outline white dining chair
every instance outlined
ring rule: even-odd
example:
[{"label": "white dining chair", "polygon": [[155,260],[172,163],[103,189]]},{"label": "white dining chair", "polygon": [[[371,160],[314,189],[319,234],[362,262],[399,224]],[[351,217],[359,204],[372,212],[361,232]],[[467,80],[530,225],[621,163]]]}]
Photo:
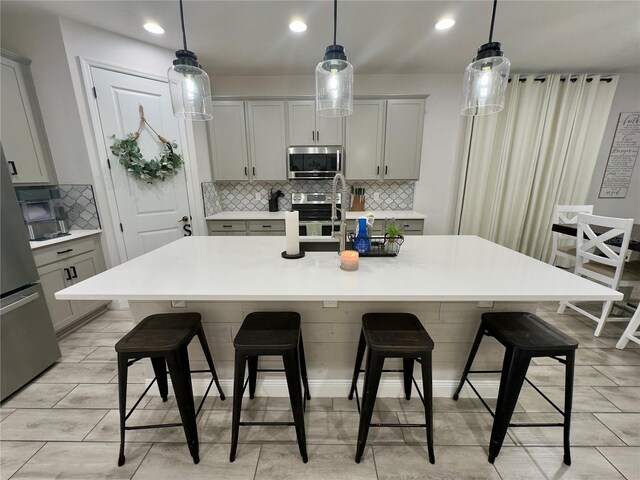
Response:
[{"label": "white dining chair", "polygon": [[[590,215],[579,212],[577,222],[576,264],[574,270],[575,274],[592,280],[616,290],[622,287],[640,285],[640,265],[636,262],[625,262],[633,223],[633,219],[625,219]],[[629,318],[609,318],[614,301],[605,301],[599,317],[569,302],[561,302],[557,313],[562,314],[567,306],[595,321],[597,325],[594,335],[598,337],[607,321],[629,321]],[[605,242],[621,236],[621,242],[618,248],[613,248]],[[593,226],[598,226],[608,228],[605,232],[600,234],[594,233]]]},{"label": "white dining chair", "polygon": [[616,344],[616,349],[624,349],[630,340],[640,345],[639,333],[638,330],[640,326],[640,305],[636,310],[629,324]]},{"label": "white dining chair", "polygon": [[[558,257],[568,259],[572,265],[575,264],[576,241],[574,237],[557,232],[552,232],[552,252],[548,263],[554,266]],[[593,205],[555,205],[553,215],[553,224],[577,224],[577,218],[579,213],[593,214]]]}]

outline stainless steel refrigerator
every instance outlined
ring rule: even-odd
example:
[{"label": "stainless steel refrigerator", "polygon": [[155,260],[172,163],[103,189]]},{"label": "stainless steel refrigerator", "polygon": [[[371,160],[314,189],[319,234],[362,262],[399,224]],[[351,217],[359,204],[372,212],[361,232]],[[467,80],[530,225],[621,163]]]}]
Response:
[{"label": "stainless steel refrigerator", "polygon": [[0,222],[0,248],[1,252],[0,277],[0,400],[4,400],[59,359],[61,355],[51,318],[48,310],[31,250],[29,244],[27,231],[18,204],[2,149],[0,144],[0,199],[1,203]]}]

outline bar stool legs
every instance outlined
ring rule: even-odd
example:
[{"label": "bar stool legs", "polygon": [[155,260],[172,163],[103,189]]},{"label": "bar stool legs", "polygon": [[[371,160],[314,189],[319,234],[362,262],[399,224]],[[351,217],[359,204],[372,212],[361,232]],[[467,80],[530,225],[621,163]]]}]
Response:
[{"label": "bar stool legs", "polygon": [[[128,359],[123,355],[118,354],[118,381],[119,403],[120,435],[120,445],[118,461],[118,466],[124,465],[125,461],[124,451],[125,443],[125,433],[126,409],[127,380],[128,374]],[[165,372],[165,379],[166,377],[166,370]]]},{"label": "bar stool legs", "polygon": [[151,361],[159,391],[161,397],[164,403],[168,400],[168,392],[167,369],[166,362],[164,357],[151,357]]},{"label": "bar stool legs", "polygon": [[432,388],[432,353],[428,351],[421,359],[421,368],[423,387],[423,392],[424,398],[421,399],[425,405],[424,411],[425,415],[426,430],[427,436],[427,443],[429,460],[431,464],[435,464],[433,425]]},{"label": "bar stool legs", "polygon": [[233,406],[232,423],[232,434],[230,454],[230,462],[234,462],[236,457],[240,423],[240,419],[242,407],[242,399],[244,391],[245,374],[248,357],[237,350],[235,356],[234,379]]},{"label": "bar stool legs", "polygon": [[357,386],[357,381],[362,367],[362,363],[364,356],[366,345],[366,343],[363,330],[362,332],[361,330],[358,346],[352,381],[350,392],[348,396],[348,400],[352,400]]},{"label": "bar stool legs", "polygon": [[414,364],[414,358],[403,358],[403,379],[405,395],[406,400],[410,400],[411,396],[412,384]]},{"label": "bar stool legs", "polygon": [[304,463],[308,463],[308,458],[306,446],[306,437],[305,433],[303,399],[300,381],[301,376],[300,367],[300,361],[298,357],[298,350],[296,349],[287,353],[283,356],[285,372],[294,421],[298,443],[300,453]]},{"label": "bar stool legs", "polygon": [[365,448],[376,398],[384,363],[384,357],[379,355],[374,352],[369,351],[367,354],[367,364],[365,370],[364,387],[360,417],[356,455],[355,462],[359,464]]},{"label": "bar stool legs", "polygon": [[219,398],[224,401],[226,398],[221,386],[219,380],[214,364],[213,360],[203,328],[201,327],[198,331],[197,335],[207,362],[209,368],[216,386],[219,393]]},{"label": "bar stool legs", "polygon": [[563,443],[564,449],[564,463],[569,466],[571,465],[570,444],[570,429],[572,406],[574,380],[575,352],[572,352],[567,355],[566,360],[565,389],[564,418]]}]

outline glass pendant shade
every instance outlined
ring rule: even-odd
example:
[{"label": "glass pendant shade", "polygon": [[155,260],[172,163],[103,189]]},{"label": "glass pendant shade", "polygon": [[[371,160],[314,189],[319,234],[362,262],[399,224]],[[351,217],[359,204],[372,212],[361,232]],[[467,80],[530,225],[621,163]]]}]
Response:
[{"label": "glass pendant shade", "polygon": [[213,118],[212,112],[210,80],[208,74],[197,65],[181,64],[174,64],[169,69],[167,73],[174,116],[178,118],[195,121],[205,121]]},{"label": "glass pendant shade", "polygon": [[341,117],[351,115],[353,111],[353,67],[346,59],[346,57],[329,59],[326,57],[316,66],[316,110],[320,116],[331,117]]},{"label": "glass pendant shade", "polygon": [[461,113],[468,116],[485,115],[499,112],[504,108],[506,88],[507,88],[510,68],[510,62],[505,56],[493,56],[477,59],[467,66],[464,77]]}]

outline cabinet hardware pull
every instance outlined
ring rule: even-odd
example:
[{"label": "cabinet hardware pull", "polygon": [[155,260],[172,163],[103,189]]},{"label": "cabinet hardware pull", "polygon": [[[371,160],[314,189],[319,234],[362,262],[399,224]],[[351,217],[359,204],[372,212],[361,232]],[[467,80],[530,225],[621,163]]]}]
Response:
[{"label": "cabinet hardware pull", "polygon": [[248,176],[248,172],[247,167],[244,167],[244,175],[247,176]]},{"label": "cabinet hardware pull", "polygon": [[77,273],[75,266],[71,266],[70,269],[72,274],[71,278],[78,278]]},{"label": "cabinet hardware pull", "polygon": [[273,226],[271,225],[262,225],[263,228],[270,228]]},{"label": "cabinet hardware pull", "polygon": [[9,161],[6,163],[8,163],[11,169],[11,175],[14,176],[18,174],[14,161]]},{"label": "cabinet hardware pull", "polygon": [[388,171],[388,166],[385,166],[385,175],[387,175]]},{"label": "cabinet hardware pull", "polygon": [[70,248],[62,251],[58,251],[57,254],[61,254],[68,253],[74,250],[72,249],[74,248]]},{"label": "cabinet hardware pull", "polygon": [[256,170],[255,167],[252,167],[252,171],[254,178],[256,174]]},{"label": "cabinet hardware pull", "polygon": [[380,167],[378,165],[376,168],[376,175],[379,175],[380,171]]},{"label": "cabinet hardware pull", "polygon": [[232,225],[222,225],[223,228],[232,228]]},{"label": "cabinet hardware pull", "polygon": [[316,140],[319,141],[319,131],[316,131]]},{"label": "cabinet hardware pull", "polygon": [[315,131],[312,131],[312,140],[315,141]]},{"label": "cabinet hardware pull", "polygon": [[70,280],[72,279],[71,274],[69,268],[64,268],[64,270],[66,274],[66,280]]}]

